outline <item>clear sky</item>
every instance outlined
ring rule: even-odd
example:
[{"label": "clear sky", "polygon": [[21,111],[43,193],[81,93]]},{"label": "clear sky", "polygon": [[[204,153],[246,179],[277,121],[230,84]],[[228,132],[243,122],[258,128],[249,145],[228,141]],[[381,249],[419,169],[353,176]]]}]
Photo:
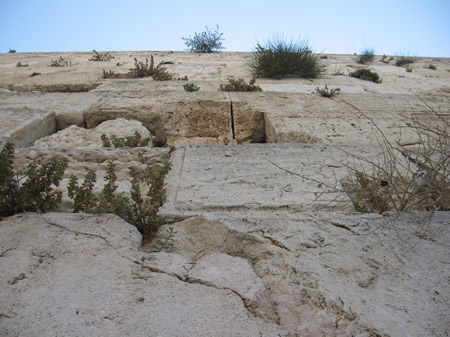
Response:
[{"label": "clear sky", "polygon": [[10,48],[22,52],[88,51],[94,49],[101,51],[173,50],[177,51],[186,49],[183,38],[205,30],[205,26],[214,29],[217,23],[224,38],[225,51],[251,51],[257,42],[262,42],[272,35],[281,34],[288,38],[308,37],[316,52],[352,54],[366,48],[375,48],[377,54],[395,55],[403,53],[418,56],[450,57],[450,0],[354,0],[318,0],[298,1],[280,0],[270,1],[222,0],[218,1],[210,0],[72,0],[0,0],[0,52],[7,52]]}]

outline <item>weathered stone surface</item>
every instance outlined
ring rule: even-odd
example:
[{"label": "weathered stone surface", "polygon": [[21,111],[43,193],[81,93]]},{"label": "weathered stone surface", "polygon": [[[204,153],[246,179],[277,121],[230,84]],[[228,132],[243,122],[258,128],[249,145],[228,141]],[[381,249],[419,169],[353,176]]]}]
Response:
[{"label": "weathered stone surface", "polygon": [[[450,238],[449,217],[448,212],[424,213],[415,212],[401,213],[388,213],[384,215],[337,212],[293,212],[241,211],[237,210],[225,212],[203,212],[205,217],[194,217],[172,225],[177,232],[173,252],[196,258],[200,256],[211,259],[218,253],[246,259],[263,282],[268,296],[273,302],[280,326],[302,336],[439,336],[444,334],[448,326],[449,277],[450,273],[446,262],[450,250],[446,243]],[[206,273],[211,280],[221,275],[220,262],[205,266],[218,273]],[[218,283],[226,282],[227,275],[223,275]]]},{"label": "weathered stone surface", "polygon": [[149,131],[143,126],[141,122],[133,120],[126,120],[122,118],[113,120],[105,121],[93,129],[86,129],[78,127],[74,125],[69,127],[50,136],[42,138],[33,143],[33,147],[44,148],[73,148],[100,149],[104,148],[103,143],[101,139],[101,135],[104,134],[109,137],[113,135],[120,137],[134,136],[135,132],[139,132],[143,140],[144,138],[150,138],[148,147],[152,147],[151,135]]},{"label": "weathered stone surface", "polygon": [[28,213],[8,218],[0,222],[0,314],[0,336],[28,335],[33,336],[62,335],[67,336],[96,336],[113,335],[170,337],[177,336],[207,336],[212,333],[216,336],[263,336],[267,337],[286,336],[287,332],[275,325],[249,315],[240,297],[229,290],[188,283],[166,274],[152,272],[140,263],[145,254],[138,251],[141,237],[135,228],[114,215],[97,215],[53,213],[42,215]]},{"label": "weathered stone surface", "polygon": [[0,144],[3,148],[3,143],[6,141],[10,141],[17,147],[26,147],[31,145],[36,140],[54,133],[56,130],[55,113],[42,111],[37,109],[32,109],[26,108],[22,109],[6,108],[1,107],[0,110],[1,121],[0,131],[1,139]]},{"label": "weathered stone surface", "polygon": [[237,147],[198,145],[179,147],[172,154],[173,168],[167,178],[167,194],[166,201],[160,211],[164,215],[176,216],[197,215],[204,211],[230,210],[234,209],[287,210],[354,209],[349,200],[342,192],[340,181],[350,173],[343,163],[351,163],[353,159],[349,153],[365,156],[377,163],[376,150],[370,147],[346,146],[311,144],[251,144]]}]

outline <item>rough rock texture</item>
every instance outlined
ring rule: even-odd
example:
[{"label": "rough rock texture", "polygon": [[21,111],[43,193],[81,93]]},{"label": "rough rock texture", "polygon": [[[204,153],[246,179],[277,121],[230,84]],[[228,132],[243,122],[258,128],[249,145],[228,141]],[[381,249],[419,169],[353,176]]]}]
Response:
[{"label": "rough rock texture", "polygon": [[[194,259],[201,257],[194,268],[203,269],[201,261],[214,260],[218,253],[248,260],[266,288],[265,298],[276,313],[280,326],[302,336],[443,336],[448,328],[450,288],[448,281],[450,274],[448,265],[450,229],[448,225],[450,218],[447,212],[438,212],[433,215],[416,212],[360,215],[341,212],[279,212],[273,213],[255,211],[239,212],[230,211],[219,213],[205,213],[205,217],[194,217],[172,225],[177,232],[173,252]],[[214,279],[225,272],[218,284],[227,283],[227,267],[217,261],[204,272],[203,278]]]},{"label": "rough rock texture", "polygon": [[[450,328],[449,212],[362,214],[353,212],[353,205],[345,194],[341,194],[341,181],[348,173],[347,164],[355,164],[355,154],[375,163],[384,156],[379,147],[380,140],[410,150],[417,150],[420,140],[416,130],[449,125],[450,59],[417,58],[410,72],[377,59],[369,66],[383,78],[382,85],[342,75],[360,68],[353,55],[327,55],[325,74],[313,80],[290,77],[281,80],[257,79],[264,92],[229,93],[216,90],[231,77],[251,80],[248,65],[251,53],[113,52],[115,59],[105,62],[91,62],[92,53],[0,53],[0,138],[16,141],[16,165],[19,169],[34,160],[41,162],[55,155],[70,161],[60,188],[65,192],[60,211],[71,211],[72,205],[65,190],[71,173],[81,180],[89,168],[97,173],[96,193],[103,187],[108,160],[116,165],[118,193],[130,192],[130,171],[143,169],[137,158],[139,152],[151,158],[151,164],[158,166],[170,159],[174,167],[167,178],[166,202],[159,213],[172,223],[161,228],[153,242],[141,237],[136,229],[113,215],[59,214],[20,214],[0,221],[0,336],[153,336],[214,337],[244,336],[309,337],[322,336],[395,337],[446,337]],[[167,147],[128,149],[104,149],[90,136],[104,132],[94,128],[119,118],[138,121],[152,133],[154,145]],[[102,79],[103,68],[122,75],[134,67],[134,57],[141,61],[152,55],[177,77],[185,77],[202,89],[191,94],[183,90],[184,80],[155,81],[151,78],[131,79]],[[175,227],[174,246],[165,252],[153,253],[155,240],[166,240],[166,227]],[[314,91],[325,86],[342,89],[339,95],[330,99],[318,96]],[[64,67],[49,67],[49,63],[62,55],[72,65]],[[34,141],[68,127],[67,131],[53,136],[28,148]],[[438,70],[427,69],[432,62]],[[16,67],[17,61],[29,67]]]},{"label": "rough rock texture", "polygon": [[101,135],[104,134],[110,137],[114,135],[118,137],[123,137],[134,136],[135,132],[139,132],[142,138],[150,138],[149,145],[150,148],[152,144],[150,132],[143,126],[141,122],[134,120],[128,120],[121,118],[108,121],[102,123],[93,129],[85,129],[73,125],[50,136],[41,138],[34,143],[32,147],[45,148],[70,148],[99,149],[104,148],[103,143],[101,139]]},{"label": "rough rock texture", "polygon": [[163,337],[184,336],[262,336],[269,337],[286,336],[287,332],[274,324],[268,323],[249,314],[241,297],[230,290],[185,282],[167,274],[153,272],[141,262],[148,254],[139,252],[141,237],[135,228],[114,215],[96,215],[53,213],[42,215],[29,213],[11,217],[0,222],[0,336],[48,336],[52,335],[71,336],[159,336]]}]

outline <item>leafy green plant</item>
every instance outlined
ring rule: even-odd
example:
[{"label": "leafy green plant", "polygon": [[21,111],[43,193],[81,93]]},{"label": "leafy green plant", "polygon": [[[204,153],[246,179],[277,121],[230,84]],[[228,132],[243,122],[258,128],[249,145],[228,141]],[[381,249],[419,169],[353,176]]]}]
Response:
[{"label": "leafy green plant", "polygon": [[27,64],[23,64],[20,62],[19,61],[16,65],[16,67],[29,67],[29,65]]},{"label": "leafy green plant", "polygon": [[12,143],[7,142],[0,154],[0,216],[9,216],[23,211],[40,212],[45,212],[49,210],[54,209],[61,200],[62,192],[55,189],[59,184],[67,167],[67,159],[62,159],[52,158],[48,161],[40,165],[35,161],[29,164],[24,172],[13,169],[14,147]]},{"label": "leafy green plant", "polygon": [[193,83],[188,83],[183,85],[184,90],[188,92],[193,92],[201,90],[199,89],[201,88],[197,86]]},{"label": "leafy green plant", "polygon": [[149,137],[142,139],[141,134],[136,130],[133,136],[122,137],[118,137],[115,135],[108,136],[104,134],[101,135],[101,139],[104,147],[111,147],[111,143],[115,148],[126,147],[141,147],[148,146],[150,139]]},{"label": "leafy green plant", "polygon": [[54,67],[59,67],[70,66],[72,65],[71,61],[65,59],[61,56],[60,55],[59,59],[55,60],[51,60],[51,62],[49,66]]},{"label": "leafy green plant", "polygon": [[116,58],[109,53],[110,52],[100,53],[95,50],[95,49],[93,50],[94,54],[93,57],[88,60],[91,61],[101,61],[99,62],[106,61],[111,61],[109,60]]},{"label": "leafy green plant", "polygon": [[382,79],[380,79],[378,74],[369,70],[370,69],[359,69],[354,72],[350,73],[349,76],[357,78],[368,81],[371,81],[375,83],[381,83],[382,81]]},{"label": "leafy green plant", "polygon": [[33,72],[30,76],[30,77],[34,77],[42,74],[38,72]]},{"label": "leafy green plant", "polygon": [[428,68],[429,69],[433,70],[437,70],[437,67],[435,65],[431,64],[430,64]]},{"label": "leafy green plant", "polygon": [[262,44],[257,44],[253,57],[249,65],[255,77],[263,77],[276,78],[280,79],[288,75],[292,75],[304,78],[316,78],[325,71],[325,66],[321,64],[319,56],[313,52],[307,40],[287,41],[282,37],[278,36],[268,40]]},{"label": "leafy green plant", "polygon": [[161,239],[157,240],[155,244],[152,246],[153,250],[153,252],[162,252],[163,250],[167,250],[173,247],[174,243],[174,237],[177,232],[173,230],[175,229],[173,227],[169,227],[166,231],[166,235]]},{"label": "leafy green plant", "polygon": [[375,49],[373,48],[365,48],[365,49],[361,51],[360,55],[357,55],[357,63],[364,64],[368,64],[373,62],[375,54]]},{"label": "leafy green plant", "polygon": [[228,79],[229,83],[227,84],[221,84],[219,88],[220,91],[236,91],[245,92],[262,91],[262,90],[259,86],[255,85],[256,79],[254,78],[250,80],[248,84],[246,83],[244,79],[240,78],[236,80],[231,78]]},{"label": "leafy green plant", "polygon": [[[105,213],[112,213],[118,215],[128,222],[134,225],[142,234],[151,239],[156,233],[159,227],[165,222],[157,213],[158,209],[162,204],[164,200],[164,180],[171,167],[171,163],[166,163],[156,166],[152,164],[150,159],[139,153],[139,161],[145,166],[142,171],[132,171],[130,198],[116,192],[117,187],[116,184],[117,177],[115,173],[115,168],[112,162],[108,163],[107,173],[105,177],[106,184],[100,194],[94,194],[93,190],[96,180],[96,174],[92,171],[88,171],[84,178],[84,181],[80,186],[76,177],[71,176],[68,188],[68,196],[75,201],[74,212]],[[144,197],[141,192],[141,185],[144,185],[149,189]]]},{"label": "leafy green plant", "polygon": [[219,32],[219,27],[217,24],[216,31],[212,32],[206,26],[206,31],[199,33],[195,33],[194,37],[189,36],[188,38],[182,38],[185,42],[186,45],[191,51],[203,53],[209,53],[225,49],[222,45],[222,41],[224,41],[223,34]]},{"label": "leafy green plant", "polygon": [[318,87],[316,88],[316,92],[319,96],[324,97],[331,98],[338,95],[340,92],[340,88],[336,88],[329,90],[326,84],[323,90]]}]

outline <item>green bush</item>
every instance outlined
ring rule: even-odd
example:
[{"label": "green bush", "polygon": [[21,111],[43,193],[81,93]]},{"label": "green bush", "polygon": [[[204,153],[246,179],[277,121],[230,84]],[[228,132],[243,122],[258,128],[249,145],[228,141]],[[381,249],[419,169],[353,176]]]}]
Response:
[{"label": "green bush", "polygon": [[193,92],[201,90],[199,89],[201,88],[197,86],[193,83],[188,83],[183,85],[184,90],[188,92]]},{"label": "green bush", "polygon": [[250,67],[255,77],[263,77],[276,78],[280,79],[288,75],[294,75],[303,78],[316,78],[325,71],[325,66],[321,64],[319,56],[313,52],[307,40],[287,41],[282,37],[277,36],[268,40],[262,44],[257,44],[253,57],[250,63]]},{"label": "green bush", "polygon": [[39,165],[34,161],[26,167],[25,172],[13,169],[14,147],[12,143],[7,142],[0,154],[0,216],[9,216],[23,211],[38,212],[45,212],[49,210],[54,209],[61,200],[62,192],[54,189],[54,187],[58,187],[67,166],[67,160],[63,159],[58,159],[54,157],[45,163]]},{"label": "green bush", "polygon": [[214,51],[217,51],[225,49],[222,45],[223,37],[222,39],[223,33],[219,33],[219,27],[217,24],[216,31],[212,32],[206,26],[206,31],[199,33],[200,34],[195,33],[194,37],[189,36],[188,38],[182,38],[185,42],[186,46],[192,51],[204,53],[210,53]]},{"label": "green bush", "polygon": [[229,83],[227,84],[221,84],[219,88],[220,91],[228,91],[228,92],[232,91],[247,92],[262,91],[262,90],[259,86],[255,85],[255,78],[251,79],[248,84],[241,78],[237,80],[230,78],[228,79]]},{"label": "green bush", "polygon": [[382,79],[380,79],[378,74],[374,72],[372,72],[368,69],[359,69],[354,72],[350,73],[349,76],[357,78],[368,81],[371,81],[375,83],[381,83],[382,81]]},{"label": "green bush", "polygon": [[152,54],[150,59],[150,63],[147,57],[145,62],[139,61],[135,58],[135,68],[131,69],[130,72],[131,77],[136,78],[151,77],[155,80],[161,80],[159,81],[167,80],[171,80],[173,77],[173,75],[167,72],[167,68],[162,66],[164,63],[164,61],[160,62],[155,68],[154,63],[154,59]]},{"label": "green bush", "polygon": [[368,64],[373,62],[375,54],[375,49],[373,48],[365,48],[360,54],[357,58],[357,62],[361,64]]},{"label": "green bush", "polygon": [[[164,180],[171,167],[171,163],[165,163],[159,166],[152,165],[150,160],[139,153],[139,160],[145,167],[142,172],[131,171],[131,185],[130,198],[117,193],[115,168],[112,162],[108,162],[107,174],[105,177],[106,184],[100,194],[96,195],[92,192],[96,181],[95,172],[90,171],[85,175],[83,184],[79,185],[76,177],[72,176],[68,188],[68,195],[75,201],[74,212],[104,213],[106,212],[115,214],[132,224],[144,235],[151,239],[156,233],[159,226],[163,223],[163,219],[157,215],[158,208],[161,206],[164,200]],[[140,187],[144,183],[148,188],[145,200],[141,193]]]},{"label": "green bush", "polygon": [[432,70],[437,70],[437,67],[435,65],[431,64],[430,64],[428,68]]}]

